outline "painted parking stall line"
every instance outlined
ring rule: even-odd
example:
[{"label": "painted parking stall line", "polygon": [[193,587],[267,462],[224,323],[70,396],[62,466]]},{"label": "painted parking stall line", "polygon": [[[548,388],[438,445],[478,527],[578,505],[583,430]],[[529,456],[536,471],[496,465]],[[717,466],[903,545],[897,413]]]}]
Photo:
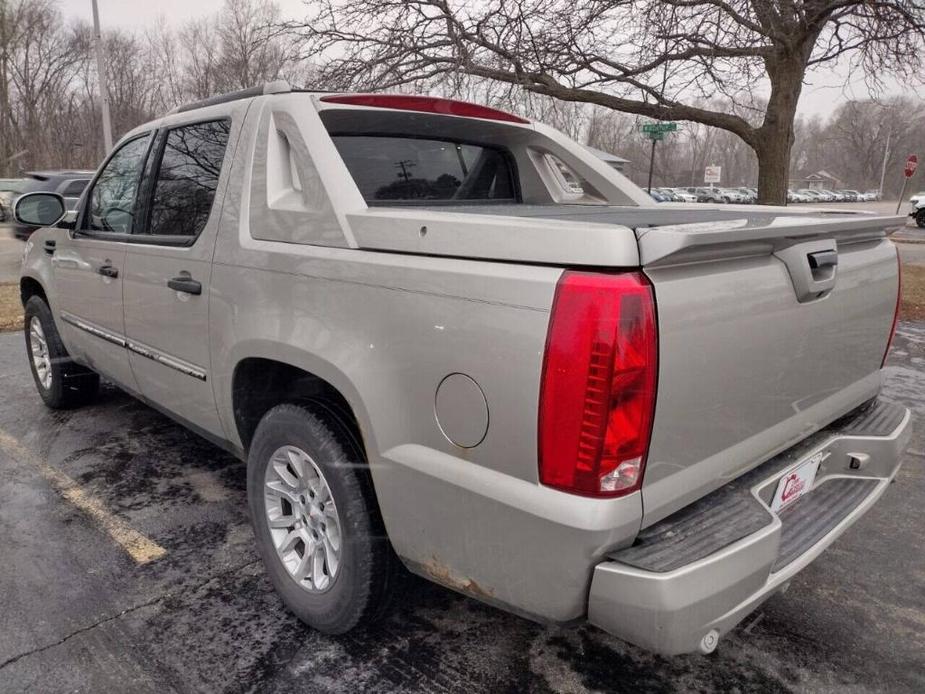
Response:
[{"label": "painted parking stall line", "polygon": [[145,564],[160,558],[168,554],[165,549],[130,526],[127,522],[111,513],[101,501],[85,490],[71,477],[49,465],[34,454],[13,436],[0,430],[0,449],[21,462],[28,464],[39,472],[42,476],[64,499],[89,516],[138,564]]}]

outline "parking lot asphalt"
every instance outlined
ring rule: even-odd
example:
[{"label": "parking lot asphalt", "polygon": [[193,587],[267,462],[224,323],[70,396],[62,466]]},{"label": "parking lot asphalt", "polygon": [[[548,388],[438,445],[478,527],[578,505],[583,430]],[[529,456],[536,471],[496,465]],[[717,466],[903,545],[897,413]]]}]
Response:
[{"label": "parking lot asphalt", "polygon": [[[795,579],[787,594],[774,597],[722,641],[716,654],[663,658],[638,650],[590,626],[540,626],[410,576],[404,581],[394,613],[378,625],[333,639],[311,631],[288,613],[274,593],[255,554],[246,510],[245,465],[110,386],[95,405],[71,412],[46,411],[32,388],[20,332],[0,335],[0,653],[0,691],[85,692],[361,691],[480,692],[611,691],[642,692],[925,691],[925,473],[925,437],[920,419],[897,480],[877,506]],[[896,341],[883,393],[925,415],[925,324],[903,324]],[[140,564],[118,531],[127,526],[164,554]]]}]

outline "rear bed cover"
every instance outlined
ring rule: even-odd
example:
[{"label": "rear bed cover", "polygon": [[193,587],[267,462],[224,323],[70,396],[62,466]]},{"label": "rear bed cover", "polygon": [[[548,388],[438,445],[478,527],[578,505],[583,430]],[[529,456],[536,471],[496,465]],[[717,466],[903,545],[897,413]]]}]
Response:
[{"label": "rear bed cover", "polygon": [[[864,211],[731,205],[667,204],[649,206],[484,204],[371,207],[359,214],[348,215],[360,247],[404,252],[562,265],[643,266],[743,255],[767,255],[800,240],[814,237],[835,239],[840,243],[883,237],[906,222],[904,217],[878,215]],[[427,227],[427,239],[420,232],[422,225]]]}]

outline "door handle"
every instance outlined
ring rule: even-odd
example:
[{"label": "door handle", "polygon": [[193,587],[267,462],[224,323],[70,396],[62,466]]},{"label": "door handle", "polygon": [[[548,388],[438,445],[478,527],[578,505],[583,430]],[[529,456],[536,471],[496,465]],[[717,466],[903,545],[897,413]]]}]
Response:
[{"label": "door handle", "polygon": [[97,270],[98,274],[111,278],[117,278],[119,274],[118,269],[111,265],[107,264],[100,266]]},{"label": "door handle", "polygon": [[168,288],[178,291],[193,295],[201,295],[202,291],[202,287],[201,283],[186,276],[179,276],[168,280],[167,283]]}]

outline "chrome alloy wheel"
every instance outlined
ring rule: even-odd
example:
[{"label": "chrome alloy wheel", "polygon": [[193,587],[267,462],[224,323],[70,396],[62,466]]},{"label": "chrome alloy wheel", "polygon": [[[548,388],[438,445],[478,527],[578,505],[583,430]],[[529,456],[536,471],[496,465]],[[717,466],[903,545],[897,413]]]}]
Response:
[{"label": "chrome alloy wheel", "polygon": [[33,316],[30,321],[29,325],[30,337],[30,344],[33,363],[37,377],[42,386],[46,390],[50,390],[52,383],[52,377],[51,360],[44,332],[40,320],[37,316]]},{"label": "chrome alloy wheel", "polygon": [[321,470],[306,452],[294,446],[287,445],[280,448],[273,454],[266,468],[264,478],[265,515],[277,553],[290,576],[304,589],[311,593],[323,592],[330,587],[338,572],[342,539],[341,524],[329,486]]}]

